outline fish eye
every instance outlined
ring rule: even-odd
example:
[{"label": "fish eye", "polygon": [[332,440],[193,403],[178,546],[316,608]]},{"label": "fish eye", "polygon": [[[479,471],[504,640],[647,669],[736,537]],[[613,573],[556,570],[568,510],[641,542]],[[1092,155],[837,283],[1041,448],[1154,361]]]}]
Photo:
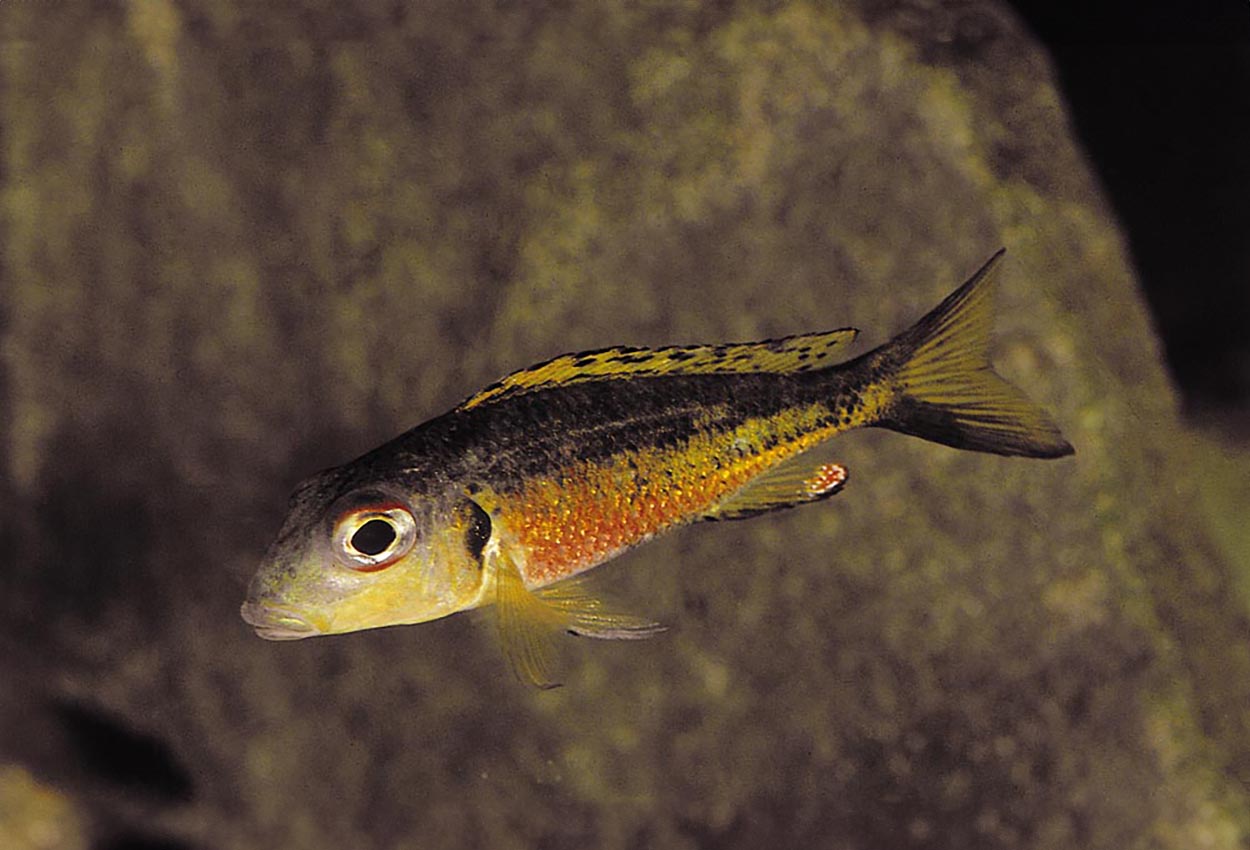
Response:
[{"label": "fish eye", "polygon": [[415,522],[411,512],[403,505],[391,502],[354,508],[343,513],[335,525],[334,546],[336,554],[345,565],[357,571],[370,572],[384,569],[402,558],[411,548],[417,536]]},{"label": "fish eye", "polygon": [[394,526],[390,521],[381,519],[370,519],[353,534],[350,542],[353,548],[362,553],[369,556],[376,556],[382,553],[393,543],[397,536]]}]

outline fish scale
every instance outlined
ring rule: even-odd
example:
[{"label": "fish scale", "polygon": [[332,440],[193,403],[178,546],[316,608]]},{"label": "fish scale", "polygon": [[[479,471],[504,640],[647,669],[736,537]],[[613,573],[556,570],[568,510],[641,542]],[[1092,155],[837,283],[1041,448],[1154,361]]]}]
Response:
[{"label": "fish scale", "polygon": [[989,361],[990,283],[1002,251],[911,328],[874,350],[839,364],[832,361],[857,333],[847,329],[748,343],[641,348],[619,347],[563,355],[509,375],[448,412],[297,488],[284,524],[251,585],[241,613],[263,638],[290,639],[425,621],[492,604],[506,658],[520,679],[551,686],[551,638],[560,631],[613,640],[647,637],[660,630],[654,622],[618,611],[586,589],[580,574],[634,546],[680,526],[704,520],[736,520],[826,499],[842,490],[849,474],[843,466],[814,458],[810,450],[855,427],[881,427],[960,449],[1036,458],[1058,458],[1074,451],[1045,413],[993,372]]},{"label": "fish scale", "polygon": [[[630,449],[613,464],[581,462],[562,479],[540,478],[529,482],[519,491],[504,500],[503,520],[515,530],[527,556],[522,571],[527,584],[539,587],[575,575],[673,527],[699,519],[727,495],[739,490],[761,471],[830,437],[837,427],[805,431],[796,438],[764,450],[741,451],[732,447],[745,439],[761,443],[760,433],[771,420],[755,420],[729,432],[698,435],[672,451]],[[811,410],[811,418],[828,418],[828,411]]]}]

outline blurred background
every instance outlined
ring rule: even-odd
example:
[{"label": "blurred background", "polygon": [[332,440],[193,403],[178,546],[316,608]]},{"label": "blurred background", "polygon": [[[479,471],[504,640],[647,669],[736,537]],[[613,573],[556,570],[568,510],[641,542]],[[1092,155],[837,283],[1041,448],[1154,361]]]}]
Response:
[{"label": "blurred background", "polygon": [[1250,420],[1250,245],[1244,237],[1250,218],[1250,161],[1242,152],[1250,148],[1250,6],[1240,2],[1218,2],[1190,8],[1181,4],[1102,2],[1083,8],[1019,0],[1012,5],[1049,51],[1075,132],[1089,157],[1127,235],[1139,280],[1165,347],[1169,367],[1191,421],[1228,429],[1245,440]]},{"label": "blurred background", "polygon": [[[32,848],[486,847],[1239,848],[1250,842],[1250,457],[1247,453],[1247,9],[1241,2],[1169,9],[1111,4],[1072,17],[1040,4],[982,2],[313,2],[273,5],[197,0],[0,5],[0,653],[0,848]],[[244,589],[296,483],[447,409],[506,372],[561,352],[595,347],[752,339],[854,324],[872,346],[910,324],[1004,244],[1009,250],[999,287],[995,364],[1056,416],[1078,455],[1039,463],[964,453],[881,432],[838,438],[851,482],[829,505],[680,531],[603,567],[604,581],[635,610],[673,626],[663,637],[626,647],[567,641],[565,687],[541,694],[516,685],[499,657],[489,614],[283,645],[259,641],[237,616]]]}]

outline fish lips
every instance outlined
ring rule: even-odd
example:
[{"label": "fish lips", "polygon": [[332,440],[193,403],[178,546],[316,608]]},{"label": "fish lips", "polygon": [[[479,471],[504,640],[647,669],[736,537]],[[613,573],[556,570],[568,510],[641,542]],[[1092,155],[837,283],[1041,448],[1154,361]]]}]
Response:
[{"label": "fish lips", "polygon": [[270,605],[263,602],[249,599],[242,606],[240,611],[242,619],[254,628],[257,635],[264,639],[278,641],[302,639],[326,633],[325,629],[313,622],[311,618],[288,608]]}]

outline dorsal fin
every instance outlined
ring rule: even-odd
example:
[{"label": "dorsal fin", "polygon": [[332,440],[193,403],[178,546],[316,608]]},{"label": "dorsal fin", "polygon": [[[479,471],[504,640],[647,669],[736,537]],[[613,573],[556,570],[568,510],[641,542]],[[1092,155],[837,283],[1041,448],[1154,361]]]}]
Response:
[{"label": "dorsal fin", "polygon": [[807,371],[832,365],[831,357],[855,338],[857,330],[848,328],[833,331],[796,335],[766,341],[715,345],[672,346],[657,348],[616,347],[563,355],[511,374],[474,395],[460,405],[460,411],[510,396],[549,387],[629,376],[637,377],[729,373],[787,373]]}]

